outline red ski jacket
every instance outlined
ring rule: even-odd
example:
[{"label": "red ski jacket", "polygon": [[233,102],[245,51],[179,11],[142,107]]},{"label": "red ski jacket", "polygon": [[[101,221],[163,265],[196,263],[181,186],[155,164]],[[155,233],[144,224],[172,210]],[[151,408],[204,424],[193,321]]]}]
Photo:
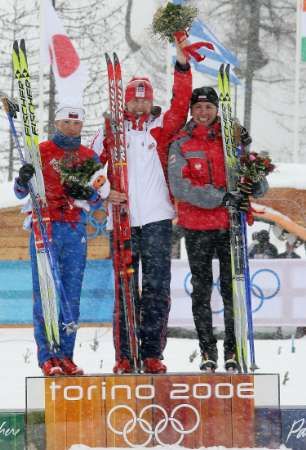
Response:
[{"label": "red ski jacket", "polygon": [[79,163],[88,159],[96,159],[97,157],[94,151],[82,145],[76,150],[64,150],[56,145],[53,141],[46,141],[41,143],[39,147],[41,155],[43,175],[44,179],[47,202],[51,221],[72,222],[80,222],[82,214],[81,215],[82,209],[77,207],[73,204],[74,200],[65,193],[60,177],[59,163],[65,159],[66,159],[68,164],[76,165]]},{"label": "red ski jacket", "polygon": [[202,125],[197,125],[191,120],[178,136],[175,141],[171,144],[168,169],[169,173],[170,188],[177,202],[178,223],[183,227],[194,230],[213,230],[229,228],[229,215],[227,209],[221,205],[226,189],[226,180],[221,128],[219,120],[208,128]]}]

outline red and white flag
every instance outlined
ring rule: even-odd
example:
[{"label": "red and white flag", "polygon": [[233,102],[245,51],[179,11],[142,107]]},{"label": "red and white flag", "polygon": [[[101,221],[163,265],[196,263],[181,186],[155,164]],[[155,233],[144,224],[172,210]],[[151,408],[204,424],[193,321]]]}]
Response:
[{"label": "red and white flag", "polygon": [[67,35],[61,21],[52,5],[50,0],[42,0],[43,6],[42,28],[42,33],[45,58],[45,61],[52,65],[58,96],[58,100],[60,104],[73,100],[73,104],[82,105],[83,92],[87,81],[87,68],[80,60],[79,56],[72,42]]}]

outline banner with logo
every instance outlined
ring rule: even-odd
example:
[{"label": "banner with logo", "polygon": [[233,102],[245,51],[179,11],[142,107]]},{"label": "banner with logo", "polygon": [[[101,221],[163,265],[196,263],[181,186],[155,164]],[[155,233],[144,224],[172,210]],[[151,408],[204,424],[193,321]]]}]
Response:
[{"label": "banner with logo", "polygon": [[[306,326],[306,259],[255,259],[250,261],[251,283],[254,326]],[[30,261],[4,261],[0,266],[0,324],[32,324],[32,294]],[[91,260],[87,262],[81,298],[81,323],[112,323],[112,316],[114,296],[114,286],[111,260]],[[191,308],[191,299],[190,294],[192,290],[190,269],[187,261],[179,260],[172,260],[171,304],[169,326],[194,327]],[[219,292],[218,271],[218,262],[214,260],[214,284],[212,294],[212,303],[214,326],[223,326],[223,309],[222,300]]]},{"label": "banner with logo", "polygon": [[25,426],[24,419],[25,419],[23,411],[15,412],[4,411],[0,411],[0,450],[24,450],[25,446],[25,438],[24,440]]},{"label": "banner with logo", "polygon": [[[302,259],[255,259],[250,261],[251,288],[254,326],[306,326],[306,261]],[[172,263],[172,276],[171,293],[172,303],[170,314],[169,326],[194,327],[191,306],[191,299],[190,295],[192,291],[190,269],[187,261],[175,260]],[[223,308],[222,299],[220,294],[218,261],[214,260],[213,264],[214,280],[212,295],[213,326],[223,326]]]},{"label": "banner with logo", "polygon": [[139,374],[119,375],[108,374],[79,377],[27,377],[26,388],[27,443],[29,447],[42,448],[46,450],[68,450],[77,445],[86,445],[91,448],[146,447],[177,445],[187,448],[198,448],[216,446],[223,446],[231,448],[256,447],[256,408],[267,406],[279,409],[279,376],[275,374],[239,374],[231,375],[223,373],[210,374],[196,373],[177,373],[159,375]]}]

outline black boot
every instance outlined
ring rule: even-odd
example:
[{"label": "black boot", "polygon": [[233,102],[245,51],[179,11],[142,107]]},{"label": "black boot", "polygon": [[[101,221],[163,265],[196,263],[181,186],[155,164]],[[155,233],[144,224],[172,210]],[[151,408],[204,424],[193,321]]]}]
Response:
[{"label": "black boot", "polygon": [[241,373],[241,368],[237,360],[236,361],[236,356],[234,352],[233,352],[227,351],[229,352],[225,352],[224,357],[225,362],[224,366],[226,371],[230,373]]},{"label": "black boot", "polygon": [[217,369],[218,353],[217,348],[213,348],[203,353],[202,354],[202,359],[200,365],[200,370],[204,371],[208,373],[213,373]]}]

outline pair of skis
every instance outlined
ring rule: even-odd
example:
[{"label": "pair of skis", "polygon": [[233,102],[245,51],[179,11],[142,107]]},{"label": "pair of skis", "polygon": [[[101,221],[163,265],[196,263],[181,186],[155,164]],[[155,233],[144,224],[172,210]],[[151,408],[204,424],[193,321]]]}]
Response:
[{"label": "pair of skis", "polygon": [[[52,246],[51,233],[51,225],[46,197],[39,146],[39,141],[32,92],[31,83],[26,52],[25,42],[22,38],[19,45],[18,41],[14,42],[12,55],[14,76],[18,83],[19,109],[21,113],[24,147],[23,153],[13,119],[16,114],[16,106],[6,98],[2,99],[3,104],[22,164],[31,163],[34,167],[35,173],[28,185],[33,209],[33,227],[35,242],[40,292],[47,340],[51,349],[57,349],[60,345],[60,336],[58,318],[57,296],[61,296],[64,301],[68,303],[63,286],[61,282],[56,260]],[[73,332],[76,326],[68,316],[63,325],[68,333]]]},{"label": "pair of skis", "polygon": [[[250,370],[256,370],[253,331],[250,280],[247,249],[246,222],[245,213],[237,211],[235,208],[229,207],[230,227],[230,240],[231,262],[233,293],[233,301],[237,357],[238,361],[244,373],[248,372],[248,353],[247,342],[249,337],[250,355]],[[218,82],[220,109],[225,164],[226,170],[227,188],[229,192],[237,191],[237,184],[239,180],[239,150],[235,142],[234,133],[234,127],[231,106],[230,75],[230,66],[221,64],[218,76]]]},{"label": "pair of skis", "polygon": [[[137,325],[136,304],[137,293],[135,289],[134,274],[132,263],[131,230],[128,201],[121,205],[112,205],[113,233],[113,258],[115,281],[115,338],[116,360],[120,359],[120,319],[121,311],[123,311],[131,363],[134,372],[140,372],[140,357]],[[123,87],[120,62],[115,52],[113,55],[113,62],[108,54],[105,54],[108,76],[110,116],[105,116],[105,133],[109,142],[111,162],[111,167],[113,179],[113,187],[116,191],[125,193],[128,200],[128,179],[124,116]]]}]

